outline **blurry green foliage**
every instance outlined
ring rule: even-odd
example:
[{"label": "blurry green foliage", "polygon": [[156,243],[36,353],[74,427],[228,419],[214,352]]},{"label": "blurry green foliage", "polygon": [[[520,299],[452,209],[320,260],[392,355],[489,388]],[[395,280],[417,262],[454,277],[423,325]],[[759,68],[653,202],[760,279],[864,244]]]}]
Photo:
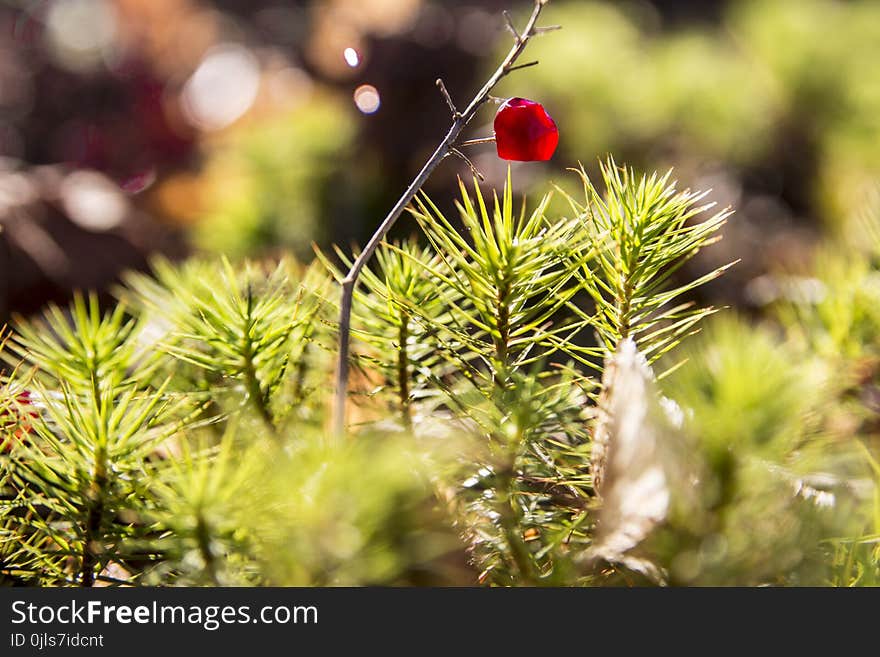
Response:
[{"label": "blurry green foliage", "polygon": [[880,59],[880,4],[869,0],[842,3],[831,0],[745,0],[729,3],[719,27],[691,25],[660,30],[657,16],[644,6],[630,3],[554,2],[548,16],[565,27],[560,33],[534,43],[531,54],[550,65],[529,69],[502,87],[512,93],[541,98],[560,125],[562,159],[569,162],[586,153],[620,152],[654,167],[686,157],[719,161],[738,167],[760,167],[778,159],[781,148],[816,149],[800,156],[816,160],[808,185],[816,213],[832,226],[842,222],[880,172],[880,88],[874,83],[873,63]]},{"label": "blurry green foliage", "polygon": [[700,502],[686,513],[668,524],[658,541],[661,551],[674,545],[674,553],[668,553],[671,580],[689,584],[730,584],[753,585],[761,583],[823,584],[829,574],[817,539],[857,529],[853,508],[857,504],[840,478],[842,458],[856,459],[852,445],[830,445],[820,428],[820,406],[827,394],[820,370],[766,330],[749,328],[745,323],[727,317],[713,325],[687,352],[688,362],[670,378],[666,391],[685,411],[684,427],[697,449]]},{"label": "blurry green foliage", "polygon": [[[474,575],[466,566],[463,547],[447,512],[437,505],[431,485],[430,452],[413,442],[410,436],[364,432],[354,441],[334,442],[317,433],[299,435],[283,459],[270,454],[262,485],[267,503],[249,511],[249,517],[242,519],[243,525],[254,533],[259,548],[255,554],[267,583],[288,586],[379,585],[424,585],[463,582]],[[442,462],[450,456],[434,453]]]},{"label": "blurry green foliage", "polygon": [[310,253],[311,242],[328,237],[320,220],[325,214],[323,205],[331,192],[327,186],[355,132],[350,110],[337,99],[323,96],[310,101],[287,114],[256,119],[244,124],[209,146],[206,166],[208,207],[205,216],[195,227],[194,241],[198,247],[236,257],[276,248],[286,248],[303,257]]}]

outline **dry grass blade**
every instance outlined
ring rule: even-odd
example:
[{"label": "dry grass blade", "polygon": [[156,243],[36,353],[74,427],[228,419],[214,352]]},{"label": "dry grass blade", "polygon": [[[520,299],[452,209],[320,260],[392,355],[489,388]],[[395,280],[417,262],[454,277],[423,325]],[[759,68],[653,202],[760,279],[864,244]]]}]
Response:
[{"label": "dry grass blade", "polygon": [[656,581],[662,581],[664,575],[654,563],[631,553],[664,520],[670,507],[671,491],[662,453],[666,433],[650,367],[631,339],[625,339],[620,344],[613,358],[606,366],[593,446],[593,476],[596,489],[602,500],[598,529],[594,545],[589,552],[589,559],[621,564]]}]

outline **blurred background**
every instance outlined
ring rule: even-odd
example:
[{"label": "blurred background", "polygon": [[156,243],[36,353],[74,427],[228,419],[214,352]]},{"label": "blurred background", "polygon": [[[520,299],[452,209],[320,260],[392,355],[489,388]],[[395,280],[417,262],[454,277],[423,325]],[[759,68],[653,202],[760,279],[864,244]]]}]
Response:
[{"label": "blurred background", "polygon": [[[511,44],[500,11],[508,7],[521,21],[531,8],[530,0],[1,0],[0,22],[0,320],[37,311],[49,300],[65,301],[76,288],[108,289],[125,269],[145,268],[154,252],[178,258],[198,250],[253,257],[284,250],[311,259],[311,244],[364,242],[449,127],[449,112],[433,81],[441,76],[457,102],[464,105]],[[590,171],[606,153],[639,169],[674,168],[682,186],[713,189],[713,200],[737,208],[720,247],[709,249],[698,269],[739,258],[744,261],[705,292],[715,300],[747,309],[773,299],[767,272],[804,272],[817,242],[840,234],[877,199],[880,159],[880,0],[670,0],[607,2],[553,0],[543,18],[565,28],[534,41],[526,57],[542,64],[513,74],[495,94],[538,99],[558,121],[561,146],[550,163],[514,165],[514,182],[524,192],[543,193],[549,180],[566,187],[577,183],[565,170],[581,161]],[[426,185],[426,191],[448,208],[464,166],[449,159]],[[470,152],[490,185],[499,183],[507,168],[488,144]],[[468,136],[490,135],[493,109],[488,106],[472,125]],[[412,222],[401,220],[398,235],[413,231]]]}]

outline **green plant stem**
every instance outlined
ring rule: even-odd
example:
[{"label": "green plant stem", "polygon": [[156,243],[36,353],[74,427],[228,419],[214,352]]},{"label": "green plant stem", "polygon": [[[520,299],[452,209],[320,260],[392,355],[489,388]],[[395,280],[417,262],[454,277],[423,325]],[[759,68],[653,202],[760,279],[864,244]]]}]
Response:
[{"label": "green plant stem", "polygon": [[107,481],[106,477],[105,452],[101,448],[96,454],[96,462],[95,469],[88,491],[88,512],[86,517],[80,573],[80,582],[83,587],[93,587],[95,580],[95,568],[98,562],[98,551],[94,548],[100,543],[102,522],[105,507],[104,496]]},{"label": "green plant stem", "polygon": [[253,310],[254,301],[252,291],[249,286],[247,292],[247,313],[245,317],[246,325],[242,337],[243,374],[245,379],[245,386],[252,404],[268,430],[274,435],[275,431],[274,421],[268,407],[266,395],[259,381],[254,360],[254,351],[252,347],[252,337],[251,333],[254,327]]},{"label": "green plant stem", "polygon": [[197,515],[196,532],[196,538],[200,553],[205,566],[206,571],[213,586],[217,587],[221,586],[217,573],[216,559],[211,548],[210,533],[209,528],[201,512]]},{"label": "green plant stem", "polygon": [[632,287],[632,283],[628,275],[624,280],[623,291],[620,299],[618,299],[618,318],[620,323],[619,330],[619,336],[621,340],[626,339],[630,333],[630,311],[633,292]]},{"label": "green plant stem", "polygon": [[497,386],[501,389],[505,388],[507,376],[509,355],[510,329],[510,309],[508,301],[509,293],[509,286],[505,284],[499,289],[497,297],[497,317],[499,336],[495,340],[495,357],[498,364],[498,371],[495,372],[495,381]]},{"label": "green plant stem", "polygon": [[496,142],[496,138],[493,134],[492,136],[472,139],[464,141],[459,144],[460,147],[478,145]]},{"label": "green plant stem", "polygon": [[259,382],[252,356],[248,345],[245,354],[244,373],[245,379],[245,383],[248,395],[254,408],[263,422],[270,431],[274,433],[275,427],[273,418],[268,408],[262,387]]},{"label": "green plant stem", "polygon": [[[498,479],[500,525],[511,556],[520,576],[520,581],[529,584],[535,583],[537,579],[531,555],[521,535],[520,526],[521,515],[515,505],[515,470],[516,456],[523,441],[522,431],[518,431],[513,443],[505,443],[505,447],[510,453],[510,462]],[[495,358],[498,368],[494,374],[495,387],[499,392],[503,392],[507,386],[507,380],[510,363],[510,285],[505,282],[499,288],[496,301],[498,336],[495,340]]]},{"label": "green plant stem", "polygon": [[526,584],[534,584],[537,580],[531,554],[521,535],[519,523],[520,515],[515,507],[514,489],[515,479],[513,463],[500,474],[499,473],[497,490],[499,494],[499,522],[512,559],[520,576],[520,581]]},{"label": "green plant stem", "polygon": [[358,256],[341,282],[342,291],[340,307],[338,346],[335,393],[332,414],[334,435],[341,436],[345,429],[345,417],[350,366],[349,362],[351,317],[354,290],[361,272],[389,231],[438,165],[449,155],[463,130],[471,121],[480,107],[489,99],[491,91],[504,77],[517,68],[514,64],[524,50],[529,41],[540,31],[536,24],[542,10],[549,0],[535,0],[532,13],[523,31],[515,35],[514,44],[500,65],[473,98],[464,111],[458,112],[447,95],[447,101],[453,111],[453,122],[446,135],[429,159],[377,229],[363,250]]},{"label": "green plant stem", "polygon": [[404,428],[409,432],[412,428],[412,422],[410,402],[409,373],[408,341],[409,337],[408,325],[409,321],[409,316],[405,311],[402,315],[398,336],[399,344],[397,370],[398,386],[401,410],[401,417]]},{"label": "green plant stem", "polygon": [[302,397],[305,385],[305,381],[308,367],[307,364],[307,357],[309,346],[308,338],[304,337],[305,342],[295,367],[295,374],[293,378],[293,384],[292,397],[295,403],[302,403]]}]

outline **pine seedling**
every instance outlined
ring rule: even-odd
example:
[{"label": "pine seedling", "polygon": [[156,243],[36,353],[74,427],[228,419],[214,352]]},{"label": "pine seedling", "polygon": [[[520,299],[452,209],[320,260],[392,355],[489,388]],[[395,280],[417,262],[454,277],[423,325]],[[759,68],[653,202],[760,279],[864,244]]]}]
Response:
[{"label": "pine seedling", "polygon": [[[581,284],[595,304],[596,314],[579,313],[593,327],[606,356],[614,353],[620,340],[632,338],[650,364],[679,344],[684,337],[694,332],[697,324],[717,309],[699,307],[680,298],[719,276],[731,265],[723,266],[689,281],[675,285],[673,276],[702,249],[720,239],[718,232],[730,214],[730,210],[721,210],[700,221],[700,216],[714,207],[714,203],[703,203],[707,192],[678,191],[670,179],[671,173],[637,177],[633,169],[619,168],[610,158],[600,166],[606,191],[602,194],[594,187],[583,168],[577,170],[583,181],[586,200],[583,204],[563,192],[595,248],[595,256],[584,263],[578,274]],[[595,361],[584,359],[593,366]]]},{"label": "pine seedling", "polygon": [[137,350],[137,339],[140,328],[137,320],[129,315],[124,304],[119,304],[107,315],[101,313],[97,295],[77,295],[67,312],[56,305],[50,305],[46,311],[44,321],[30,322],[19,321],[14,338],[9,342],[2,358],[13,367],[32,367],[37,381],[50,389],[56,389],[62,382],[77,394],[91,393],[98,398],[103,388],[123,383],[142,385],[150,378],[155,366],[155,359]]},{"label": "pine seedling", "polygon": [[256,506],[267,503],[260,495],[263,489],[257,484],[262,476],[260,450],[255,447],[257,440],[242,440],[244,433],[235,420],[227,424],[219,442],[205,432],[178,440],[166,466],[151,481],[152,506],[147,515],[156,538],[148,543],[152,550],[164,556],[162,562],[145,573],[144,581],[155,584],[172,582],[178,585],[199,586],[204,585],[215,586],[252,584],[258,581],[259,576],[252,557],[248,532],[244,528],[246,515]]},{"label": "pine seedling", "polygon": [[[452,318],[442,328],[448,344],[459,348],[440,352],[460,375],[434,379],[455,415],[468,418],[473,429],[488,440],[488,456],[463,478],[480,482],[478,488],[492,492],[489,498],[463,491],[474,558],[488,580],[500,583],[543,581],[551,572],[544,541],[553,541],[553,531],[541,532],[543,522],[556,527],[571,521],[573,507],[580,514],[588,496],[576,471],[583,472],[586,397],[582,390],[592,385],[574,370],[543,370],[550,357],[561,352],[585,323],[571,316],[568,306],[578,289],[577,273],[591,253],[578,220],[550,221],[545,213],[550,197],[546,197],[532,210],[515,212],[510,179],[490,210],[476,181],[473,196],[461,184],[462,200],[457,205],[465,231],[461,233],[428,198],[419,198],[413,212],[436,253],[441,257],[445,268],[427,267]],[[430,325],[432,318],[419,317]],[[526,546],[526,531],[532,544]]]},{"label": "pine seedling", "polygon": [[[164,334],[159,340],[159,349],[169,354],[182,364],[192,366],[202,374],[191,383],[205,391],[222,409],[238,400],[268,427],[274,429],[279,418],[272,401],[289,371],[292,352],[301,357],[306,342],[312,339],[312,324],[316,322],[319,303],[309,290],[294,283],[291,274],[294,266],[284,261],[267,274],[257,265],[247,262],[238,270],[224,259],[220,272],[197,263],[178,268],[160,261],[156,265],[158,283],[143,275],[128,276],[129,295],[157,321]],[[297,381],[304,382],[305,372],[301,370],[295,373]],[[296,402],[303,391],[301,387],[292,394]],[[305,368],[307,361],[301,358],[296,367]],[[224,389],[229,395],[217,395]]]},{"label": "pine seedling", "polygon": [[[436,252],[443,258],[448,271],[427,267],[441,285],[441,293],[455,321],[451,330],[457,341],[465,347],[458,361],[475,380],[480,379],[480,389],[505,388],[513,372],[545,358],[564,345],[582,325],[564,319],[567,305],[578,289],[576,275],[580,266],[589,259],[590,249],[585,242],[577,220],[550,221],[545,214],[550,197],[545,197],[530,214],[524,205],[519,213],[514,212],[512,187],[509,174],[501,199],[496,196],[491,214],[476,180],[473,200],[462,182],[461,201],[456,204],[468,241],[427,197],[419,198],[412,212]],[[467,299],[470,307],[463,306],[456,298]]]},{"label": "pine seedling", "polygon": [[138,540],[148,532],[140,513],[149,494],[147,483],[159,464],[153,457],[159,446],[192,419],[193,406],[188,399],[168,393],[167,382],[155,389],[148,385],[146,374],[153,368],[137,358],[136,322],[126,317],[122,305],[110,314],[102,315],[95,297],[74,299],[70,318],[53,306],[44,322],[22,324],[9,346],[8,358],[20,357],[27,376],[32,407],[27,436],[13,447],[3,465],[7,488],[17,508],[5,516],[4,542],[14,544],[4,566],[6,572],[31,583],[92,585],[101,580],[115,581],[114,568],[124,572],[156,556],[137,552]]}]

